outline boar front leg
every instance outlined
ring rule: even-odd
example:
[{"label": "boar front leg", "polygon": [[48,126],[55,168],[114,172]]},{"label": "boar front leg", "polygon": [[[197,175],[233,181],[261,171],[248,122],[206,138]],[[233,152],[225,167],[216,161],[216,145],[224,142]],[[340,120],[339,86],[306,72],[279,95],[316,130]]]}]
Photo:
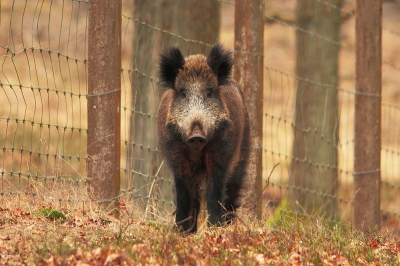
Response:
[{"label": "boar front leg", "polygon": [[207,203],[207,208],[209,217],[208,219],[209,223],[218,226],[222,225],[224,220],[224,216],[225,212],[223,208],[225,199],[225,187],[226,183],[224,175],[224,171],[220,170],[216,170],[212,172],[210,180],[207,187],[206,197]]},{"label": "boar front leg", "polygon": [[179,228],[181,232],[186,233],[192,233],[197,231],[197,219],[200,208],[200,201],[197,189],[188,189],[187,185],[185,181],[185,177],[180,176],[175,178],[176,208],[176,224]]}]

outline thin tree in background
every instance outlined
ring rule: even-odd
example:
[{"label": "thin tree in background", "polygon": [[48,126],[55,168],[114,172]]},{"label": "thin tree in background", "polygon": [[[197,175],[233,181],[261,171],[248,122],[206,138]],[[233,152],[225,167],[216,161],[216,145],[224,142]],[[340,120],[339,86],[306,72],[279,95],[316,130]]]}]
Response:
[{"label": "thin tree in background", "polygon": [[174,27],[174,31],[186,39],[194,40],[194,42],[189,41],[183,43],[179,43],[179,47],[184,56],[201,53],[204,54],[209,53],[210,47],[195,41],[199,41],[208,44],[213,44],[218,40],[220,25],[220,3],[215,0],[205,0],[201,1],[195,0],[176,0],[176,8],[174,20],[175,24]]},{"label": "thin tree in background", "polygon": [[308,213],[316,212],[332,217],[336,217],[338,205],[336,196],[338,189],[338,152],[337,148],[339,127],[338,102],[338,58],[340,47],[340,41],[339,37],[341,24],[340,11],[342,0],[329,0],[329,5],[315,0],[298,0],[296,14],[297,25],[302,31],[296,31],[296,71],[298,76],[296,96],[293,153],[289,183],[290,185],[289,198],[291,202],[292,210],[300,212],[304,210]]},{"label": "thin tree in background", "polygon": [[[159,39],[164,37],[168,43],[168,35],[164,36],[160,36],[154,29],[139,23],[135,24],[134,46],[135,52],[134,57],[131,63],[131,68],[136,70],[132,72],[132,96],[131,103],[132,109],[131,118],[130,143],[127,160],[130,167],[130,176],[137,195],[144,200],[143,204],[148,204],[147,198],[151,189],[151,185],[157,170],[161,162],[157,159],[156,144],[156,120],[155,116],[160,96],[158,89],[158,85],[155,81],[157,68],[157,57],[161,49],[162,40]],[[133,17],[148,25],[169,30],[172,16],[172,6],[168,0],[160,1],[151,0],[147,1],[139,0],[135,0]]]}]

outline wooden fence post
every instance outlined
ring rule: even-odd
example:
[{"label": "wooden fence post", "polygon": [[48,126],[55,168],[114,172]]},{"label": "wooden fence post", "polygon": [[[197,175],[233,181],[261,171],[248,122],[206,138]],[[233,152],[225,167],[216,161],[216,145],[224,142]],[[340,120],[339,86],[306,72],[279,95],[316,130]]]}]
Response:
[{"label": "wooden fence post", "polygon": [[121,70],[121,0],[104,0],[102,1],[89,1],[88,52],[88,90],[87,101],[88,123],[88,139],[87,143],[88,169],[89,188],[90,196],[102,206],[118,214],[118,196],[120,188],[120,132]]},{"label": "wooden fence post", "polygon": [[[249,114],[250,122],[251,137],[254,147],[254,152],[252,155],[248,170],[250,176],[255,178],[255,182],[250,205],[245,207],[253,207],[256,202],[251,202],[257,199],[262,190],[262,150],[263,92],[263,42],[264,32],[263,9],[262,0],[235,0],[235,58],[234,77],[239,83],[244,92],[246,102]],[[262,207],[261,196],[259,198],[256,209],[257,217],[261,219]]]},{"label": "wooden fence post", "polygon": [[355,143],[354,176],[354,226],[359,229],[366,228],[370,228],[380,229],[380,163],[381,141],[381,80],[382,10],[382,0],[376,1],[372,1],[356,0],[356,85],[355,108]]}]

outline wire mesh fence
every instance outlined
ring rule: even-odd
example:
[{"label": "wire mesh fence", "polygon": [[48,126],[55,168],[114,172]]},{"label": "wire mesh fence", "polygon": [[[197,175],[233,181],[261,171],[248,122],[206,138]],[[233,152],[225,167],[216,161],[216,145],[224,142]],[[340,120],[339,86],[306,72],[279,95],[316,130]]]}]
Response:
[{"label": "wire mesh fence", "polygon": [[1,195],[25,194],[35,196],[45,196],[60,200],[77,199],[76,190],[84,180],[86,164],[86,60],[86,37],[87,3],[75,1],[8,1],[2,3],[1,9],[0,42],[1,51],[0,98],[2,102],[0,110],[0,138],[2,143],[1,162]]},{"label": "wire mesh fence", "polygon": [[[321,0],[315,3],[340,14],[341,20],[340,39],[335,40],[321,32],[299,26],[295,18],[295,1],[271,1],[265,5],[263,128],[263,185],[274,166],[279,163],[272,173],[264,195],[263,209],[266,214],[272,207],[287,213],[303,213],[303,210],[314,209],[319,213],[345,221],[353,220],[354,185],[353,181],[354,149],[355,55],[355,9],[353,1],[345,1],[341,6]],[[0,91],[0,139],[2,148],[0,152],[1,196],[12,196],[23,193],[35,197],[49,197],[58,201],[81,201],[86,186],[87,148],[87,85],[88,2],[71,0],[57,1],[3,1],[1,6],[0,45],[1,54]],[[182,23],[176,16],[182,3],[177,0],[173,8],[166,8],[167,1],[139,6],[139,1],[123,1],[121,31],[121,199],[126,202],[133,201],[143,209],[148,218],[162,216],[174,210],[172,177],[158,151],[155,122],[158,103],[163,91],[158,81],[157,68],[158,55],[166,46],[178,46],[186,56],[195,53],[207,53],[217,39],[228,48],[234,48],[234,1],[212,1],[221,13],[213,36],[202,38],[197,31],[193,35],[180,29]],[[399,22],[400,2],[385,2],[383,6],[382,111],[381,184],[381,205],[382,221],[385,226],[397,227],[400,220],[400,199],[397,195],[400,189],[399,170],[400,156],[398,86],[400,82],[400,61],[398,43],[400,34],[397,30]],[[302,34],[322,43],[339,49],[338,83],[334,84],[296,74],[296,34]],[[326,106],[336,99],[339,106],[333,116],[336,120],[335,128],[323,136],[321,128],[304,127],[295,120],[298,90],[302,83],[310,90],[302,96],[311,98],[319,94],[325,99],[316,120],[323,121],[329,110]],[[305,157],[294,156],[295,130],[300,130],[308,142],[323,138],[325,147],[337,151],[337,163],[330,164],[323,160],[310,160]],[[293,182],[293,163],[313,168],[313,175],[301,176],[304,181],[301,185]],[[324,191],[311,183],[326,181],[327,168],[336,174],[336,181],[327,185]],[[287,203],[291,193],[306,194],[306,201],[293,206]],[[323,212],[332,201],[338,206],[331,213]]]}]

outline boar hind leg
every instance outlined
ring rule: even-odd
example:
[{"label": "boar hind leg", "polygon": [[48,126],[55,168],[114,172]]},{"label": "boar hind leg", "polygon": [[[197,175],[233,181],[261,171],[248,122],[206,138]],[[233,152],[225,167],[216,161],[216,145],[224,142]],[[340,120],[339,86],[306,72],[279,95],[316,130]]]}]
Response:
[{"label": "boar hind leg", "polygon": [[228,181],[226,187],[226,191],[227,197],[225,201],[225,208],[228,213],[226,215],[226,222],[229,223],[236,217],[234,213],[241,205],[241,199],[243,187],[243,181],[246,175],[246,164],[245,162],[239,163],[234,172],[232,176]]},{"label": "boar hind leg", "polygon": [[188,189],[182,177],[177,177],[179,178],[175,178],[176,208],[176,224],[180,230],[184,233],[192,233],[197,231],[197,219],[200,208],[200,200],[197,190],[193,195],[193,191]]}]

